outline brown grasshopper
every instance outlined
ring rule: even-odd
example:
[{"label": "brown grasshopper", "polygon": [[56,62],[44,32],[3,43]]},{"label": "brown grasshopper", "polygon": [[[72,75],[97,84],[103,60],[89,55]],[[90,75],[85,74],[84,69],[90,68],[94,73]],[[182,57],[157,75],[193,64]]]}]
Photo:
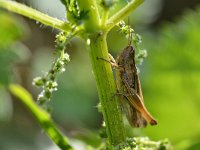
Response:
[{"label": "brown grasshopper", "polygon": [[120,94],[120,100],[123,112],[125,113],[128,120],[131,126],[136,127],[145,127],[148,121],[151,125],[155,125],[158,123],[157,122],[151,115],[148,111],[144,104],[144,101],[140,82],[137,69],[135,62],[135,51],[133,47],[132,48],[131,43],[129,43],[127,47],[123,49],[123,50],[120,54],[116,59],[116,61],[110,54],[110,61],[100,58],[103,60],[110,62],[112,66],[116,68],[116,82],[117,86],[118,94]]},{"label": "brown grasshopper", "polygon": [[156,125],[157,121],[151,116],[144,104],[144,103],[141,86],[136,66],[135,61],[135,51],[133,47],[129,44],[120,54],[115,61],[110,55],[111,59],[111,63],[116,69],[116,80],[117,88],[121,98],[120,98],[123,111],[124,111],[131,126],[136,127],[144,127],[146,126],[148,121],[151,125]]}]

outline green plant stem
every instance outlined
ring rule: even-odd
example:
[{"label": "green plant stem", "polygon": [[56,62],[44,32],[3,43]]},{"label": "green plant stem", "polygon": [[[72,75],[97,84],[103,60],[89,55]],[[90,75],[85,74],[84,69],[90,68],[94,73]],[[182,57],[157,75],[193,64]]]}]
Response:
[{"label": "green plant stem", "polygon": [[58,146],[63,150],[73,150],[71,146],[68,143],[68,142],[67,138],[63,135],[61,133],[56,127],[54,123],[51,119],[51,118],[47,112],[43,110],[33,101],[32,97],[25,89],[18,85],[13,84],[9,86],[9,89],[13,95],[15,95],[30,111],[35,117],[48,136],[54,141],[57,146]]},{"label": "green plant stem", "polygon": [[102,27],[106,25],[106,22],[108,18],[109,14],[109,10],[108,9],[104,9],[103,14],[101,19],[101,23]]},{"label": "green plant stem", "polygon": [[78,4],[80,8],[80,10],[88,11],[88,17],[85,21],[84,23],[85,27],[85,28],[88,33],[95,32],[99,29],[100,25],[100,18],[97,5],[96,2],[96,0],[77,0],[78,2]]},{"label": "green plant stem", "polygon": [[103,112],[104,119],[106,126],[107,133],[109,141],[112,145],[116,145],[125,140],[125,133],[123,121],[121,111],[119,105],[119,100],[117,99],[116,92],[116,88],[112,71],[111,66],[109,63],[97,58],[104,58],[108,60],[109,60],[108,56],[107,43],[106,41],[107,33],[99,33],[91,35],[90,39],[91,39],[90,47],[90,51],[89,51],[93,69],[94,74],[97,86],[99,96]]},{"label": "green plant stem", "polygon": [[0,7],[4,8],[10,11],[21,15],[37,21],[40,22],[45,25],[50,26],[57,29],[66,31],[70,32],[72,29],[71,25],[69,23],[61,21],[61,20],[51,17],[32,8],[27,6],[14,1],[6,0],[0,0]]},{"label": "green plant stem", "polygon": [[[97,58],[103,58],[109,60],[108,56],[107,43],[106,39],[107,33],[115,24],[121,20],[140,4],[144,0],[137,0],[133,1],[121,10],[107,21],[108,13],[109,12],[105,12],[100,20],[96,4],[94,0],[89,0],[81,1],[83,0],[78,0],[79,5],[82,10],[91,10],[88,14],[88,19],[84,20],[85,28],[89,36],[90,42],[90,51],[89,51],[94,74],[97,86],[99,96],[102,108],[104,120],[106,125],[106,129],[109,141],[111,145],[117,145],[125,140],[125,132],[123,120],[121,112],[119,105],[119,101],[116,95],[117,92],[112,71],[111,67],[109,63]],[[101,21],[101,27],[98,26]]]},{"label": "green plant stem", "polygon": [[133,0],[129,3],[123,8],[111,17],[109,18],[107,22],[107,26],[105,28],[106,31],[108,31],[113,28],[116,24],[127,16],[142,3],[144,0]]},{"label": "green plant stem", "polygon": [[[102,60],[96,58],[104,58],[108,60],[108,54],[106,36],[107,38],[107,32],[102,32],[100,31],[102,27],[104,27],[108,16],[108,12],[107,11],[104,15],[103,21],[102,23],[99,16],[98,9],[94,0],[89,0],[81,1],[83,0],[78,0],[79,5],[81,10],[89,10],[88,17],[88,19],[84,20],[85,29],[88,34],[90,40],[90,44],[89,51],[94,74],[97,86],[99,97],[101,103],[103,115],[106,126],[106,130],[108,137],[108,139],[111,145],[116,145],[124,141],[125,139],[125,132],[122,115],[120,109],[119,105],[119,101],[117,98],[116,93],[117,93],[111,66],[110,64]],[[100,27],[100,21],[101,25]]]}]

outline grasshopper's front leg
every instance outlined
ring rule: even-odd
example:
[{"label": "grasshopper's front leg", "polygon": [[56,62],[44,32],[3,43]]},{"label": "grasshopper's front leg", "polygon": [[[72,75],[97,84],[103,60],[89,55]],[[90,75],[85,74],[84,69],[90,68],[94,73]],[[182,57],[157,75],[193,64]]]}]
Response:
[{"label": "grasshopper's front leg", "polygon": [[110,63],[113,68],[119,68],[119,67],[115,60],[113,56],[109,53],[108,56],[109,54],[109,60],[108,60],[104,58],[97,57],[97,59],[99,59],[107,62]]}]

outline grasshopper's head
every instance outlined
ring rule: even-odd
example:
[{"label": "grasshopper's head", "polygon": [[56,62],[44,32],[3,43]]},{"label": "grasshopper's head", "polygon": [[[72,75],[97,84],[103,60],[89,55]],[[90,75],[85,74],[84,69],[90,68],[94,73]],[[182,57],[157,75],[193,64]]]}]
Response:
[{"label": "grasshopper's head", "polygon": [[130,45],[126,47],[126,49],[128,56],[126,56],[130,59],[135,59],[135,50],[133,46]]},{"label": "grasshopper's head", "polygon": [[129,63],[133,61],[134,63],[135,56],[135,52],[134,48],[130,45],[129,45],[125,48],[124,49],[121,53],[119,57],[119,59],[122,65],[124,63]]}]

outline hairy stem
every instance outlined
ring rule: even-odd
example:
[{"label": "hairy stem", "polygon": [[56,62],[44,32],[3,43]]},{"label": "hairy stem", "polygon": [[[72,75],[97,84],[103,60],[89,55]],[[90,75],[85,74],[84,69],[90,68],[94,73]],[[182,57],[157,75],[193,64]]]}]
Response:
[{"label": "hairy stem", "polygon": [[88,33],[94,32],[99,29],[100,25],[100,18],[97,5],[96,2],[96,0],[77,0],[80,8],[81,10],[88,11],[88,17],[84,22],[85,28]]},{"label": "hairy stem", "polygon": [[15,95],[30,111],[34,116],[37,120],[46,133],[52,140],[55,144],[59,146],[62,150],[73,150],[71,146],[68,143],[68,142],[67,138],[63,135],[61,133],[56,127],[54,123],[51,119],[51,118],[47,112],[43,110],[35,103],[34,102],[31,95],[23,88],[21,86],[12,84],[12,85],[9,86],[9,89],[13,95]]},{"label": "hairy stem", "polygon": [[122,116],[119,105],[119,101],[118,100],[116,95],[115,97],[116,91],[117,93],[116,88],[112,71],[110,64],[101,60],[96,58],[103,58],[108,59],[108,54],[106,36],[107,38],[107,32],[103,32],[99,31],[105,26],[106,19],[107,20],[108,13],[107,11],[105,15],[104,13],[103,24],[99,25],[102,20],[100,20],[98,9],[94,0],[89,0],[81,1],[83,0],[78,0],[79,5],[81,10],[89,10],[88,17],[88,19],[84,20],[84,23],[86,31],[90,40],[90,44],[89,51],[94,74],[98,91],[99,97],[101,103],[103,114],[104,120],[106,125],[106,129],[108,137],[108,139],[111,145],[116,145],[124,141],[125,139],[125,131]]},{"label": "hairy stem", "polygon": [[116,92],[116,88],[112,71],[111,66],[109,63],[97,58],[102,58],[109,59],[108,56],[107,44],[106,40],[107,34],[105,33],[98,33],[93,35],[92,34],[90,46],[90,51],[89,51],[91,59],[93,70],[96,81],[99,96],[103,112],[104,119],[106,126],[108,138],[111,144],[114,145],[119,144],[119,143],[124,141],[125,139],[125,133],[124,126],[122,118],[122,115],[119,106],[119,100],[117,99]]},{"label": "hairy stem", "polygon": [[111,17],[108,19],[106,28],[104,29],[107,31],[108,31],[113,28],[116,24],[127,16],[142,3],[144,0],[133,0],[129,3],[123,8]]}]

